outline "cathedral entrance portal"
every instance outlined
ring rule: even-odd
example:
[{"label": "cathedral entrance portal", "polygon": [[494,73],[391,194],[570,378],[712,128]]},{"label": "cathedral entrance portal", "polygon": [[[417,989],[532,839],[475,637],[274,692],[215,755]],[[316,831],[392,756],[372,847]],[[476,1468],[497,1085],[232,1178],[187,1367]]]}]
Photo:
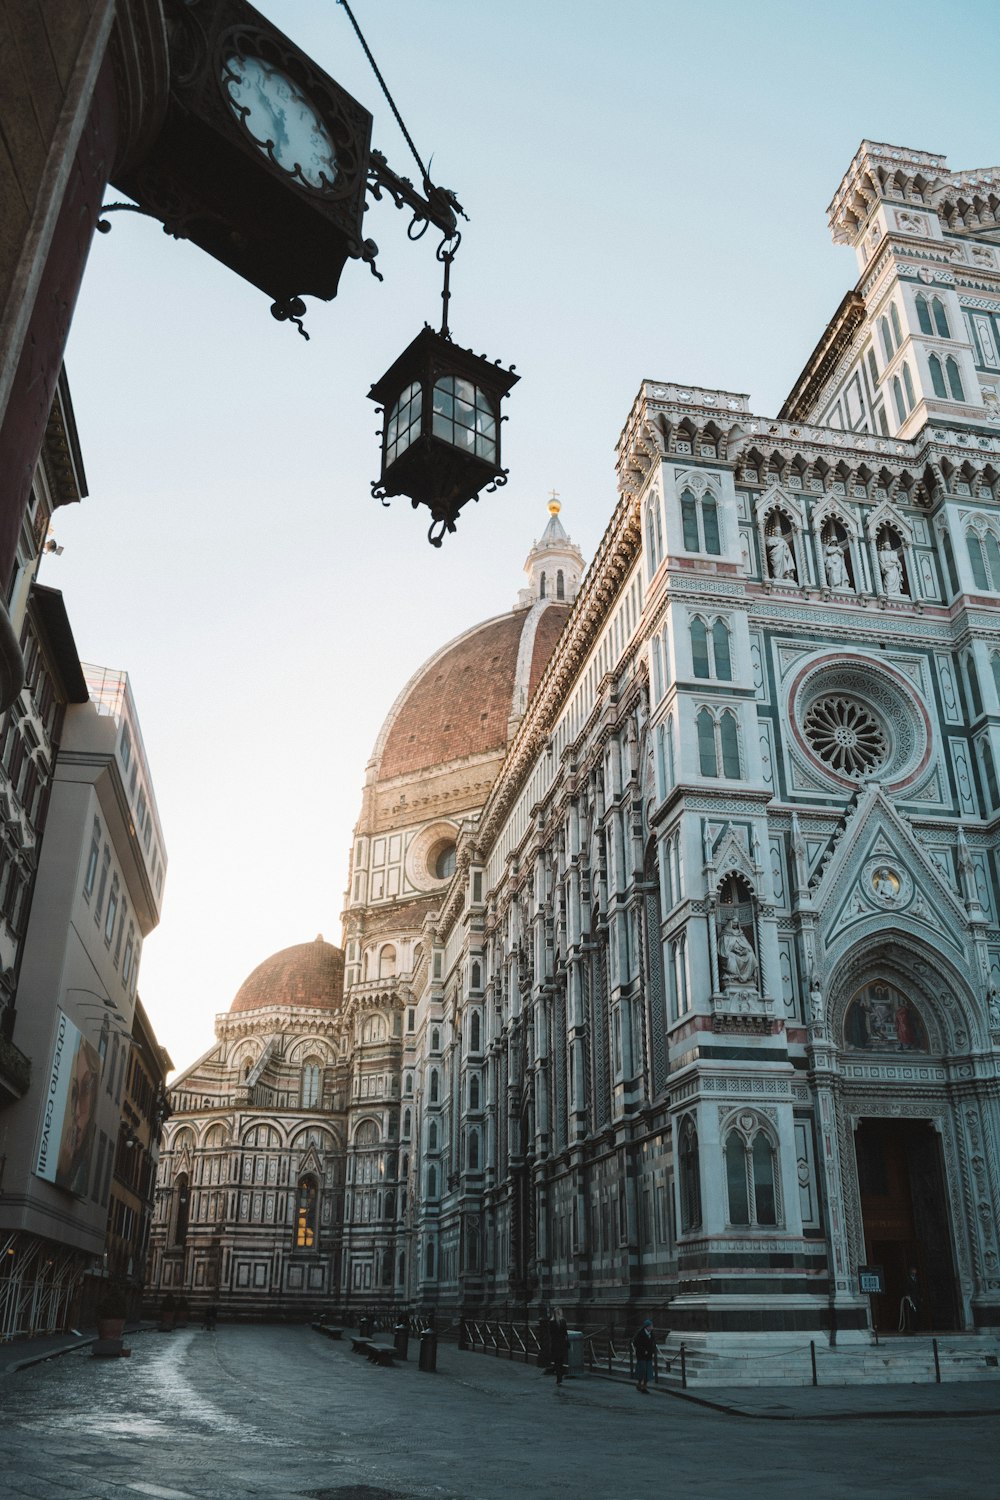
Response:
[{"label": "cathedral entrance portal", "polygon": [[940,1139],[929,1120],[863,1118],[854,1134],[867,1263],[884,1267],[886,1295],[873,1299],[873,1310],[880,1333],[894,1333],[900,1326],[900,1307],[911,1268],[916,1268],[919,1282],[917,1325],[922,1332],[952,1330],[958,1327],[956,1287]]}]

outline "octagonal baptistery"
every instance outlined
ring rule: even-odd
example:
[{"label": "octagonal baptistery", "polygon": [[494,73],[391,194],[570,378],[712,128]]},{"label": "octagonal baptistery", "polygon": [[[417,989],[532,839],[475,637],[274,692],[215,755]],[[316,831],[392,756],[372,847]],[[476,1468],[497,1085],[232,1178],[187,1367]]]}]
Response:
[{"label": "octagonal baptistery", "polygon": [[453,874],[460,826],[481,810],[502,763],[510,740],[543,673],[570,613],[583,570],[583,555],[559,522],[559,502],[549,501],[550,518],[541,538],[533,544],[524,566],[528,581],[511,612],[484,621],[455,638],[427,660],[410,679],[387,714],[367,769],[361,814],[355,832],[347,911],[348,984],[410,972],[421,923]]},{"label": "octagonal baptistery", "polygon": [[240,986],[228,1011],[216,1016],[216,1045],[174,1079],[158,1170],[156,1211],[151,1231],[149,1293],[158,1308],[166,1297],[186,1300],[197,1314],[214,1305],[225,1316],[314,1315],[338,1296],[342,1245],[348,1060],[342,1054],[344,953],[321,937],[281,950],[260,963]]}]

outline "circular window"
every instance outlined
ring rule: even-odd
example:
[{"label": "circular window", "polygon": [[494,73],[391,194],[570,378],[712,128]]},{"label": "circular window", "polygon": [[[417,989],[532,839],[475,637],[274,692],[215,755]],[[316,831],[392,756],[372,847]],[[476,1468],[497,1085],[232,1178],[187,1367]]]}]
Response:
[{"label": "circular window", "polygon": [[886,786],[898,786],[921,774],[930,756],[930,719],[914,685],[886,663],[863,657],[838,657],[813,662],[799,673],[791,689],[789,707],[795,739],[813,767],[840,784],[848,787],[875,775]]},{"label": "circular window", "polygon": [[430,862],[435,878],[441,880],[448,879],[455,873],[457,849],[455,843],[442,843],[434,852]]},{"label": "circular window", "polygon": [[406,854],[406,873],[409,883],[418,890],[434,889],[441,886],[454,875],[457,863],[457,826],[453,823],[443,819],[427,825],[416,834],[409,844]]},{"label": "circular window", "polygon": [[805,736],[814,753],[823,763],[839,773],[851,777],[859,777],[874,771],[886,761],[890,747],[890,741],[882,725],[868,706],[843,694],[831,694],[815,701],[806,712],[803,727]]}]

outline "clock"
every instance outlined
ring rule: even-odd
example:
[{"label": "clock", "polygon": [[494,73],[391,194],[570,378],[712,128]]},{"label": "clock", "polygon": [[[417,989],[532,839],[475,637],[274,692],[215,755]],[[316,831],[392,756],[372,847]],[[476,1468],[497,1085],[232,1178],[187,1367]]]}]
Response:
[{"label": "clock", "polygon": [[115,185],[178,237],[186,238],[272,297],[276,317],[288,318],[288,309],[303,296],[333,299],[346,260],[369,258],[374,250],[362,232],[370,158],[371,114],[246,0],[154,0],[166,16],[170,67],[169,90],[159,131],[114,179]]},{"label": "clock", "polygon": [[319,191],[330,190],[336,181],[338,166],[333,140],[318,111],[297,84],[273,64],[258,56],[233,54],[226,58],[223,69],[223,81],[230,107],[257,148],[284,172],[304,185]]}]

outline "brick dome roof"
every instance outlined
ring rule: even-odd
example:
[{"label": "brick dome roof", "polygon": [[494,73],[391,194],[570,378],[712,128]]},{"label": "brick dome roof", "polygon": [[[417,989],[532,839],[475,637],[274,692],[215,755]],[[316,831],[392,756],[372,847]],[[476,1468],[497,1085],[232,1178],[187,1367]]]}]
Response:
[{"label": "brick dome roof", "polygon": [[375,754],[378,781],[408,775],[473,755],[504,749],[511,715],[522,713],[542,674],[571,610],[570,603],[543,599],[533,605],[481,623],[447,645],[418,670],[396,702],[385,723]]},{"label": "brick dome roof", "polygon": [[230,1007],[231,1014],[279,1006],[297,1006],[336,1011],[342,1006],[344,979],[344,955],[342,950],[318,937],[314,941],[293,946],[279,952],[262,962],[241,985]]}]

